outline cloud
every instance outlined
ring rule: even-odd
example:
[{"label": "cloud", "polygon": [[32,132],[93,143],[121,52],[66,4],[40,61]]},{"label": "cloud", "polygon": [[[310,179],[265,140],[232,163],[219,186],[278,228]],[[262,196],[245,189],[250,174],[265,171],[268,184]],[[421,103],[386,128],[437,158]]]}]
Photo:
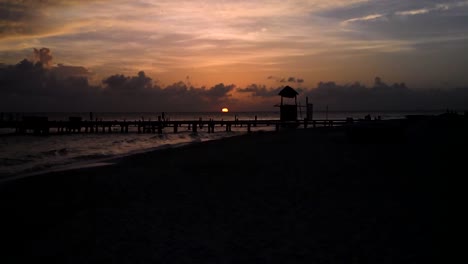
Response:
[{"label": "cloud", "polygon": [[446,11],[453,8],[460,7],[468,6],[468,1],[460,1],[462,2],[449,3],[437,4],[431,7],[426,7],[419,9],[417,9],[402,11],[395,12],[395,15],[404,16],[410,16],[417,15],[426,14],[433,11]]},{"label": "cloud", "polygon": [[[274,88],[268,88],[264,85],[255,84],[251,84],[243,88],[238,88],[236,92],[249,94],[253,97],[259,97],[265,99],[269,99],[278,96],[280,91],[286,86],[282,86]],[[301,93],[306,90],[302,88],[298,88],[294,89],[299,93]]]},{"label": "cloud", "polygon": [[[155,72],[167,72],[180,69],[201,68],[210,68],[234,65],[253,65],[252,68],[264,68],[267,63],[272,68],[285,57],[304,55],[316,39],[308,36],[323,29],[319,23],[304,23],[312,15],[328,9],[345,7],[366,1],[361,0],[347,1],[343,0],[321,1],[317,0],[303,1],[227,1],[221,2],[214,0],[200,2],[163,0],[155,2],[143,1],[105,0],[81,1],[26,1],[4,0],[0,6],[0,14],[8,19],[0,23],[1,28],[0,59],[3,59],[3,54],[31,48],[31,43],[38,41],[33,45],[46,45],[53,48],[56,56],[60,54],[67,64],[86,64],[97,72],[108,74],[108,65],[124,65],[128,69],[127,73],[150,68]],[[302,46],[294,47],[287,41],[292,36],[303,36],[295,40]],[[127,50],[129,46],[135,47],[137,53]],[[132,53],[133,60],[128,59],[128,53]],[[15,63],[10,59],[7,63]]]},{"label": "cloud", "polygon": [[[162,0],[155,3],[139,1],[109,0],[70,1],[60,0],[55,1],[51,0],[46,1],[26,0],[21,1],[13,0],[3,0],[0,4],[0,14],[4,21],[12,22],[5,25],[4,38],[11,33],[24,36],[59,34],[67,34],[72,29],[72,25],[84,20],[91,20],[94,27],[88,30],[81,28],[79,30],[93,31],[113,27],[152,32],[156,28],[158,33],[177,32],[183,34],[192,32],[196,30],[195,34],[202,38],[219,39],[223,38],[250,39],[255,37],[252,31],[246,32],[239,32],[239,21],[251,22],[255,23],[263,18],[270,19],[281,13],[281,17],[295,17],[336,7],[341,7],[363,2],[363,0],[346,1],[338,0],[324,2],[319,0],[303,1],[226,1],[221,3],[215,0],[209,0],[202,3],[187,1],[178,1]],[[269,28],[260,26],[254,32],[266,32]],[[99,23],[94,23],[97,17]],[[248,9],[252,12],[244,12]]]},{"label": "cloud", "polygon": [[38,62],[42,63],[43,65],[48,67],[50,62],[51,62],[53,57],[52,56],[49,48],[42,48],[38,50],[38,49],[35,48],[33,49],[34,59],[37,63]]},{"label": "cloud", "polygon": [[[3,0],[0,4],[0,39],[5,39],[18,38],[23,39],[29,37],[36,38],[42,36],[65,33],[70,30],[71,20],[73,20],[73,16],[71,13],[63,14],[63,10],[79,7],[85,5],[83,1],[78,1],[72,0],[68,1],[62,0],[49,0],[45,1],[27,0],[17,1],[19,0]],[[102,0],[90,0],[85,3],[87,5],[103,2]]]},{"label": "cloud", "polygon": [[[375,77],[374,83],[371,87],[367,87],[359,82],[344,84],[338,84],[332,81],[317,83],[316,87],[307,89],[296,89],[299,93],[299,102],[304,101],[306,96],[309,98],[309,102],[313,103],[316,109],[323,109],[327,106],[335,111],[406,111],[443,110],[447,108],[451,108],[458,109],[462,111],[468,108],[468,87],[464,87],[453,89],[409,89],[404,82],[388,84],[379,77]],[[263,85],[252,84],[244,88],[238,88],[237,92],[251,94],[259,104],[263,104],[259,99],[265,100],[264,107],[269,107],[277,96],[282,87],[274,88],[268,88]]]},{"label": "cloud", "polygon": [[242,93],[249,93],[254,97],[272,97],[277,96],[279,92],[282,88],[281,87],[277,88],[272,88],[268,89],[265,85],[251,84],[244,88],[239,88],[238,87],[237,92]]},{"label": "cloud", "polygon": [[405,11],[401,11],[394,13],[397,15],[405,16],[410,15],[417,15],[429,13],[431,10],[432,9],[424,8],[422,9],[411,10]]},{"label": "cloud", "polygon": [[[303,96],[308,96],[310,101],[320,109],[324,109],[327,106],[338,111],[402,111],[419,110],[438,110],[443,109],[444,102],[439,102],[437,98],[430,97],[431,91],[421,90],[409,90],[404,83],[397,83],[390,85],[386,84],[380,77],[376,77],[373,86],[369,88],[358,82],[340,85],[334,82],[319,82],[315,88],[307,90]],[[452,101],[453,104],[459,107],[465,103]],[[447,91],[447,95],[453,92]]]},{"label": "cloud", "polygon": [[[54,71],[58,66],[45,67],[40,63],[24,60],[15,65],[1,65],[0,70],[0,103],[3,111],[82,111],[146,111],[151,112],[170,111],[218,111],[220,106],[242,106],[244,110],[254,109],[263,110],[272,110],[273,103],[277,101],[278,93],[283,87],[269,88],[260,84],[252,84],[242,88],[235,88],[234,84],[228,85],[220,83],[209,88],[188,86],[185,82],[180,81],[164,87],[154,84],[154,80],[141,71],[133,76],[115,74],[104,78],[101,85],[91,85],[86,76],[75,77],[71,76],[58,78]],[[299,100],[303,101],[305,96],[309,96],[309,101],[315,105],[317,109],[321,109],[328,105],[330,109],[348,111],[379,111],[438,110],[449,108],[464,110],[468,108],[468,87],[453,89],[436,90],[410,89],[403,82],[388,84],[380,77],[376,77],[372,87],[367,87],[358,82],[342,85],[332,81],[328,82],[319,82],[315,88],[297,88],[299,95]],[[243,101],[234,97],[233,93],[250,95]],[[81,73],[83,67],[76,66]],[[299,78],[294,79],[299,83]]]},{"label": "cloud", "polygon": [[112,91],[116,91],[131,92],[138,91],[146,89],[151,89],[153,85],[152,84],[152,79],[146,76],[144,72],[140,71],[137,76],[130,77],[119,74],[114,75],[110,76],[102,81],[106,88]]},{"label": "cloud", "polygon": [[57,64],[59,65],[50,68],[51,73],[61,79],[66,79],[70,77],[85,77],[87,78],[92,76],[93,75],[87,68],[80,66],[72,66],[60,64]]},{"label": "cloud", "polygon": [[[300,69],[300,74],[310,82],[334,75],[355,78],[344,65],[352,65],[352,72],[363,79],[369,70],[367,65],[378,60],[379,72],[393,71],[392,55],[403,57],[398,63],[414,70],[421,64],[440,74],[440,78],[454,78],[466,66],[460,58],[464,53],[462,36],[466,30],[465,9],[453,6],[447,11],[434,12],[429,15],[413,16],[411,20],[398,17],[394,13],[436,7],[437,3],[445,6],[448,1],[303,1],[214,1],[126,1],[122,0],[96,1],[5,1],[0,1],[0,62],[14,64],[27,51],[34,47],[48,47],[53,50],[54,62],[69,65],[85,65],[94,73],[93,82],[116,73],[131,75],[144,68],[147,75],[156,76],[165,83],[171,83],[188,74],[196,76],[200,85],[212,86],[221,81],[243,85],[258,82],[261,77],[269,74],[282,75],[286,84],[288,76],[296,74],[290,69]],[[450,60],[458,60],[456,70],[450,70],[435,62],[437,54]],[[423,57],[427,39],[434,39],[430,48],[437,51]],[[214,72],[223,72],[223,80],[216,80],[209,76]],[[250,76],[238,82],[238,77],[245,74]],[[386,19],[387,23],[370,23]],[[445,43],[435,43],[443,38]],[[346,28],[342,23],[348,19]]]},{"label": "cloud", "polygon": [[35,63],[26,59],[15,65],[1,65],[0,70],[0,102],[2,110],[11,111],[107,111],[209,111],[223,103],[233,103],[237,100],[232,98],[230,92],[234,91],[235,85],[225,85],[221,83],[209,88],[188,86],[183,82],[177,82],[162,88],[152,82],[154,81],[141,70],[136,76],[129,76],[121,74],[116,74],[103,78],[101,85],[91,85],[88,80],[89,75],[85,68],[80,66],[62,66],[64,65],[46,67],[40,62]]},{"label": "cloud", "polygon": [[342,21],[341,25],[346,25],[350,23],[365,21],[366,21],[385,20],[386,18],[384,14],[370,14],[372,15],[368,15],[361,17],[353,18]]},{"label": "cloud", "polygon": [[232,91],[235,87],[236,86],[232,84],[230,85],[225,85],[222,83],[216,85],[210,89],[206,91],[206,96],[207,96],[214,99],[222,98],[228,96],[228,92]]},{"label": "cloud", "polygon": [[268,76],[267,79],[269,80],[273,80],[277,82],[284,83],[288,82],[291,83],[303,83],[305,79],[299,78],[292,76],[285,78],[287,77],[270,76]]}]

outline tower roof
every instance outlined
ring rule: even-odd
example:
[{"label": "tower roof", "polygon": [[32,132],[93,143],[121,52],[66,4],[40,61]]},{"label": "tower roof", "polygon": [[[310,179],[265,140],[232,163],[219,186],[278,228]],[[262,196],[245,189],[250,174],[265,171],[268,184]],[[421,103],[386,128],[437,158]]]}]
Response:
[{"label": "tower roof", "polygon": [[292,87],[288,86],[285,87],[277,94],[283,97],[289,98],[293,98],[297,96],[298,94]]}]

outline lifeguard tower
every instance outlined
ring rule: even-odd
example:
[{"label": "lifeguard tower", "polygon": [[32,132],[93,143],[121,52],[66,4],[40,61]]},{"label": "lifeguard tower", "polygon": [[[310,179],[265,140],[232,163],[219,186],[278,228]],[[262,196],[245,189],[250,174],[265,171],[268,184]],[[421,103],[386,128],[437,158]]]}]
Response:
[{"label": "lifeguard tower", "polygon": [[288,86],[286,86],[280,91],[278,95],[281,96],[281,104],[279,105],[280,109],[280,121],[297,121],[297,97],[298,93],[292,87]]}]

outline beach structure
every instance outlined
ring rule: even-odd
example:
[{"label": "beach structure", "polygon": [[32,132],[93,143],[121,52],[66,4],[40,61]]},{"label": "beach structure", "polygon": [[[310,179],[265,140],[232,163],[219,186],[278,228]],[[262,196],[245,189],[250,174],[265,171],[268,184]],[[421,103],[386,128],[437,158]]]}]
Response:
[{"label": "beach structure", "polygon": [[44,135],[49,133],[48,118],[43,116],[23,116],[22,120],[16,127],[18,133],[26,133],[27,130],[33,131],[34,134],[39,135]]},{"label": "beach structure", "polygon": [[82,123],[82,117],[72,116],[73,117],[69,117],[69,121],[67,125],[68,125],[66,129],[67,129],[68,132],[77,132],[81,129]]},{"label": "beach structure", "polygon": [[[306,106],[299,106],[297,102],[297,93],[293,88],[286,86],[278,93],[281,97],[281,105],[274,105],[280,108],[280,119],[258,119],[256,115],[251,119],[240,120],[235,114],[234,120],[213,120],[215,119],[202,120],[201,116],[198,120],[171,120],[165,116],[165,112],[154,120],[142,118],[139,120],[104,120],[96,118],[94,113],[90,112],[89,116],[89,120],[84,120],[82,116],[71,116],[66,120],[49,120],[48,117],[40,116],[26,116],[14,118],[12,113],[9,114],[10,118],[0,118],[0,129],[14,129],[16,134],[25,134],[32,133],[38,135],[80,133],[127,133],[131,132],[144,133],[154,133],[163,134],[164,129],[173,128],[173,133],[177,133],[184,128],[195,133],[204,129],[209,133],[213,133],[216,131],[222,131],[231,132],[233,127],[245,127],[247,132],[251,132],[252,128],[267,127],[273,126],[277,132],[281,127],[294,128],[300,127],[308,128],[309,126],[313,128],[320,127],[339,127],[346,124],[348,120],[342,119],[337,119],[333,120],[325,119],[312,119],[313,105],[308,103],[308,98],[306,98]],[[302,107],[307,107],[306,118],[298,118],[297,110]]]},{"label": "beach structure", "polygon": [[[127,133],[131,132],[142,133],[154,133],[163,134],[164,130],[172,128],[174,134],[185,129],[195,133],[199,131],[206,131],[211,134],[217,131],[222,131],[231,132],[233,127],[245,128],[247,132],[251,132],[252,128],[270,127],[271,126],[277,128],[274,130],[279,131],[280,127],[297,127],[302,126],[305,128],[310,127],[314,128],[319,127],[339,127],[346,124],[346,119],[341,119],[331,120],[319,119],[309,120],[305,118],[301,120],[283,119],[290,121],[258,119],[257,118],[241,120],[236,117],[234,120],[216,120],[212,119],[206,120],[165,120],[158,118],[157,120],[145,119],[129,121],[127,120],[104,120],[100,119],[90,120],[84,120],[79,117],[69,117],[68,120],[50,120],[46,117],[32,116],[24,116],[22,120],[4,121],[0,121],[0,128],[8,128],[15,129],[16,134],[28,134],[30,133],[38,135],[64,134],[75,133]],[[292,115],[297,116],[297,110]],[[292,111],[297,109],[288,110]]]},{"label": "beach structure", "polygon": [[288,86],[285,86],[278,94],[281,98],[281,102],[279,106],[280,108],[280,121],[297,121],[297,97],[298,93],[292,87]]}]

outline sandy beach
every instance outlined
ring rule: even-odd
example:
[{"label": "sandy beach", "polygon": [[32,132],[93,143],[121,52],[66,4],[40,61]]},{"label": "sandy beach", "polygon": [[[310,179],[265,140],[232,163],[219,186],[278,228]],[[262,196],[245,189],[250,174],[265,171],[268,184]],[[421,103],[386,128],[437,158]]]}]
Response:
[{"label": "sandy beach", "polygon": [[262,132],[126,157],[115,161],[115,165],[56,172],[12,181],[0,185],[0,196],[2,216],[3,264],[43,260],[60,263],[425,263],[440,257],[435,238],[442,230],[440,226],[446,202],[454,197],[446,197],[448,187],[461,175],[463,157],[453,154],[466,148],[466,127],[437,126],[436,130],[425,124],[399,126],[396,130],[372,130],[366,136],[356,137],[342,129],[290,130],[278,132]]}]

